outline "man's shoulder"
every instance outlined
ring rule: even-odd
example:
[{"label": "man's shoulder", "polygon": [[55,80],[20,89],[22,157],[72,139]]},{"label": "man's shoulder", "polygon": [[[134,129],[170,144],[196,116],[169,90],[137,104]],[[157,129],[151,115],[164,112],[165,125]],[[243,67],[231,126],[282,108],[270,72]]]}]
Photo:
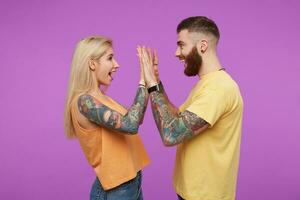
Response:
[{"label": "man's shoulder", "polygon": [[217,89],[215,90],[220,90],[226,92],[226,93],[231,92],[239,92],[239,87],[237,83],[228,73],[225,72],[220,75],[221,76],[216,77],[216,78],[212,84],[211,84],[213,88]]},{"label": "man's shoulder", "polygon": [[217,98],[222,99],[223,102],[234,101],[235,101],[236,98],[240,99],[241,97],[240,90],[238,85],[234,79],[228,74],[225,72],[214,78],[202,85],[202,87],[197,88],[198,90],[194,92],[194,97],[199,97],[199,98],[203,95],[208,95],[213,94],[214,98],[219,97]]}]

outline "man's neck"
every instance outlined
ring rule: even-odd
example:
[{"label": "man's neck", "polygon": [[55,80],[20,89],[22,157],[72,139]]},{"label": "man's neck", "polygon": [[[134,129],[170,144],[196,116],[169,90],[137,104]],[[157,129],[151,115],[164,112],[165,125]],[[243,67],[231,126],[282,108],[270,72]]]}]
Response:
[{"label": "man's neck", "polygon": [[221,68],[222,70],[222,67],[218,58],[216,55],[210,55],[212,56],[208,56],[204,59],[203,57],[202,65],[200,69],[198,74],[199,76],[200,77],[209,73],[220,70]]}]

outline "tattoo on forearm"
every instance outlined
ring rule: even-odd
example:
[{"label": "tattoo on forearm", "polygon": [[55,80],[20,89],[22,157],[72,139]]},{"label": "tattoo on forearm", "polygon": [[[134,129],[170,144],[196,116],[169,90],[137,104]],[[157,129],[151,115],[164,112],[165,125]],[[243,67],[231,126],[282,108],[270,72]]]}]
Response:
[{"label": "tattoo on forearm", "polygon": [[162,139],[165,145],[170,146],[175,145],[200,133],[204,129],[208,126],[207,122],[199,117],[195,114],[187,110],[181,113],[174,112],[175,109],[169,101],[167,97],[164,93],[156,92],[151,92],[151,103],[153,115],[158,128]]},{"label": "tattoo on forearm", "polygon": [[129,119],[128,120],[127,119],[128,123],[137,122],[137,127],[141,124],[142,124],[145,112],[147,107],[149,95],[146,88],[144,87],[139,87],[133,104],[129,109],[127,115]]},{"label": "tattoo on forearm", "polygon": [[83,95],[79,97],[78,102],[78,106],[79,110],[86,118],[95,123],[102,126],[115,130],[130,134],[134,134],[137,133],[139,126],[143,120],[144,114],[146,110],[148,99],[148,94],[145,88],[139,87],[137,91],[135,99],[133,105],[129,109],[127,113],[123,116],[116,111],[108,107],[101,103],[93,97],[89,95]]}]

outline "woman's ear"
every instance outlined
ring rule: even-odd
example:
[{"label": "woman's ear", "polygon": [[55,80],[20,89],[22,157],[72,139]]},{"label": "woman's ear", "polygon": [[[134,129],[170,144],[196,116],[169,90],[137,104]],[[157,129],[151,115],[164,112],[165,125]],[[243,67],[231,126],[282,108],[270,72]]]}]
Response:
[{"label": "woman's ear", "polygon": [[96,67],[95,65],[96,65],[95,61],[93,60],[89,60],[89,68],[93,71],[95,71]]}]

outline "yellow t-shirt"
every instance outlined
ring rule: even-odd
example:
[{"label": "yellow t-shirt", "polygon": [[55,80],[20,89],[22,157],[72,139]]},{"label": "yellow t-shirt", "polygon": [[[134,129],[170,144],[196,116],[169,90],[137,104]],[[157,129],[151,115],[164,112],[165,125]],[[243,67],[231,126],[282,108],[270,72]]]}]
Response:
[{"label": "yellow t-shirt", "polygon": [[196,114],[210,124],[211,126],[195,137],[180,144],[177,147],[176,159],[173,184],[176,192],[186,200],[234,200],[235,196],[239,157],[243,106],[243,101],[238,86],[232,78],[224,71],[216,71],[205,75],[201,79],[194,87],[185,102],[180,108],[180,112],[187,110]]}]

